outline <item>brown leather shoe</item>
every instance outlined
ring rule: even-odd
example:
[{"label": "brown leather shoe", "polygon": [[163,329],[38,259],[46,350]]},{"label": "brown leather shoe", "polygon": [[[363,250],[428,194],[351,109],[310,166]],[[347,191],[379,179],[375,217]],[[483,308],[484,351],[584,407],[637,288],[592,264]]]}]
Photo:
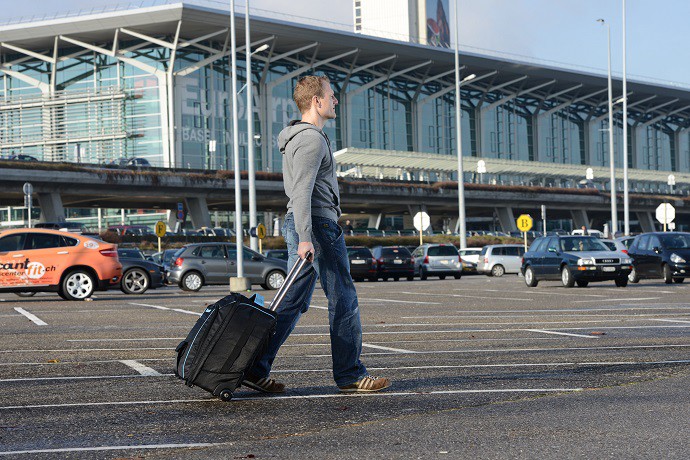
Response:
[{"label": "brown leather shoe", "polygon": [[391,386],[391,381],[387,378],[379,378],[371,376],[365,376],[356,382],[347,386],[339,387],[340,391],[345,393],[374,392],[380,391]]},{"label": "brown leather shoe", "polygon": [[249,375],[251,376],[246,376],[244,380],[242,381],[242,385],[260,392],[272,394],[285,393],[285,385],[273,379],[269,378],[259,378]]}]

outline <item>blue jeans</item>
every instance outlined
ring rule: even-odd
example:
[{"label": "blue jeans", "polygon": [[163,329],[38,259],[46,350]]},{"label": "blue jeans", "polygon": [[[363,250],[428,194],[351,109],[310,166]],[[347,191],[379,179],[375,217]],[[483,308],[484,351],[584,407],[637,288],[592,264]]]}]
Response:
[{"label": "blue jeans", "polygon": [[[261,378],[268,377],[274,360],[279,349],[291,333],[301,315],[307,312],[318,277],[328,302],[333,373],[336,385],[343,386],[350,385],[368,374],[366,368],[360,361],[362,342],[362,331],[356,290],[349,271],[349,264],[343,231],[339,225],[330,219],[312,216],[312,240],[315,250],[314,263],[303,271],[288,292],[278,310],[277,329],[264,355],[258,359],[251,371],[252,375]],[[298,260],[298,249],[299,239],[295,229],[293,216],[290,212],[286,217],[283,230],[289,253],[288,267],[292,267]]]}]

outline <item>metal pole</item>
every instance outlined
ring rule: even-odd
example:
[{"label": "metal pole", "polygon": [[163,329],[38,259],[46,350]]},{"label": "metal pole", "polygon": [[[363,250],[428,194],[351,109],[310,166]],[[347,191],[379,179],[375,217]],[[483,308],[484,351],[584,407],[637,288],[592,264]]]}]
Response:
[{"label": "metal pole", "polygon": [[233,133],[234,173],[235,211],[236,256],[237,272],[237,278],[243,278],[243,250],[242,215],[240,164],[238,126],[238,116],[237,103],[238,99],[237,90],[237,76],[236,72],[237,68],[236,49],[235,12],[235,1],[231,0],[230,5],[231,53],[232,109]]},{"label": "metal pole", "polygon": [[[255,172],[254,133],[252,76],[251,57],[252,51],[250,48],[250,25],[249,4],[250,0],[245,0],[245,31],[246,77],[246,91],[247,101],[246,105],[247,121],[247,133],[248,173],[249,214],[249,228],[256,228],[257,224],[256,203]],[[251,236],[250,243],[251,249],[256,251],[258,249],[258,238]]]},{"label": "metal pole", "polygon": [[614,134],[613,131],[613,111],[612,88],[611,63],[611,48],[610,25],[606,22],[608,43],[608,100],[609,120],[608,124],[609,132],[609,147],[610,169],[611,210],[611,233],[614,239],[618,230],[617,213],[617,198],[616,193],[615,170]]},{"label": "metal pole", "polygon": [[466,229],[465,200],[464,191],[463,169],[462,146],[461,100],[459,60],[458,16],[459,0],[456,0],[455,4],[454,13],[455,45],[455,84],[456,88],[455,95],[456,134],[458,171],[458,196],[459,220],[460,248],[464,250],[467,246]]},{"label": "metal pole", "polygon": [[623,159],[624,203],[624,232],[626,236],[630,234],[629,211],[629,195],[628,172],[628,134],[627,111],[627,88],[626,65],[626,0],[622,0],[623,46],[623,89],[622,87],[623,95]]}]

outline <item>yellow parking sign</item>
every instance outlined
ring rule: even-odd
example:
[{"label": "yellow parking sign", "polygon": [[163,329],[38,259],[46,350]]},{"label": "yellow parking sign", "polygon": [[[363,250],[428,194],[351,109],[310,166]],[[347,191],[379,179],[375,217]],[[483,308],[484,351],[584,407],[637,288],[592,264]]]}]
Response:
[{"label": "yellow parking sign", "polygon": [[256,229],[256,233],[257,237],[261,240],[265,238],[266,236],[266,228],[263,224],[259,224]]},{"label": "yellow parking sign", "polygon": [[164,236],[165,236],[166,230],[166,224],[162,221],[158,221],[155,226],[155,234],[160,238]]},{"label": "yellow parking sign", "polygon": [[516,222],[517,226],[518,229],[523,232],[528,232],[526,231],[532,230],[531,229],[533,225],[533,220],[531,216],[527,214],[523,214],[518,217]]}]

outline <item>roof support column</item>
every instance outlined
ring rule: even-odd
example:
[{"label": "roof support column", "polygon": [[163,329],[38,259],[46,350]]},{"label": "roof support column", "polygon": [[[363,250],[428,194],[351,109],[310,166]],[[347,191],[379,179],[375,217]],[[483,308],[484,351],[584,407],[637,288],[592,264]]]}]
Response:
[{"label": "roof support column", "polygon": [[193,227],[197,229],[203,227],[212,227],[210,214],[209,212],[206,198],[202,196],[195,197],[184,197],[185,205],[191,218]]},{"label": "roof support column", "polygon": [[60,222],[65,221],[65,214],[60,194],[59,192],[37,192],[41,213],[40,222]]},{"label": "roof support column", "polygon": [[589,228],[589,220],[586,209],[572,209],[570,212],[573,220],[573,224],[574,228],[579,228],[583,227]]},{"label": "roof support column", "polygon": [[636,212],[640,227],[644,233],[651,232],[655,232],[655,226],[653,217],[651,212],[641,211]]},{"label": "roof support column", "polygon": [[510,207],[496,207],[495,210],[501,226],[502,231],[508,233],[517,231],[516,220],[514,216],[513,209]]}]

